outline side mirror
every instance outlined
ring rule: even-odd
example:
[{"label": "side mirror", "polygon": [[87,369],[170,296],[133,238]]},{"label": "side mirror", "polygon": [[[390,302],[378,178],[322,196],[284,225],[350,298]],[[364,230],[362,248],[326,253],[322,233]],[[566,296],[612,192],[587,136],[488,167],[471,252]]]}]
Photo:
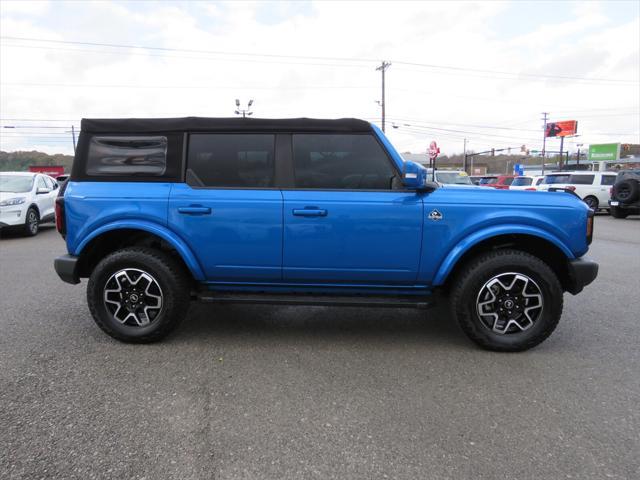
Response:
[{"label": "side mirror", "polygon": [[47,188],[42,188],[42,187],[37,189],[36,194],[47,194],[51,192],[52,191]]},{"label": "side mirror", "polygon": [[402,180],[405,188],[419,192],[431,192],[438,188],[438,183],[427,181],[427,170],[421,165],[415,162],[409,161],[404,162],[404,168]]}]

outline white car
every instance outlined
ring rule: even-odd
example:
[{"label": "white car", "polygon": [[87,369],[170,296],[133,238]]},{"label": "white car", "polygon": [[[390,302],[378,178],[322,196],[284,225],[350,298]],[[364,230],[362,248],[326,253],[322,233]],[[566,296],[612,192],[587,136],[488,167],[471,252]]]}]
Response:
[{"label": "white car", "polygon": [[[467,173],[461,170],[440,170],[436,169],[435,174],[435,180],[439,185],[444,186],[476,187]],[[427,180],[432,180],[433,176],[431,168],[427,168]]]},{"label": "white car", "polygon": [[56,181],[47,175],[28,172],[0,172],[0,228],[7,228],[11,227],[22,228],[25,235],[34,237],[38,232],[40,223],[55,220],[55,200],[58,193],[58,185]]},{"label": "white car", "polygon": [[523,175],[515,178],[509,187],[509,190],[530,190],[535,191],[542,181],[544,177],[542,176],[537,176]]},{"label": "white car", "polygon": [[603,209],[609,209],[610,191],[611,186],[615,183],[616,172],[573,171],[558,171],[545,175],[542,183],[538,186],[538,190],[543,191],[548,191],[550,187],[562,188],[570,190],[580,197],[588,206],[594,210]]}]

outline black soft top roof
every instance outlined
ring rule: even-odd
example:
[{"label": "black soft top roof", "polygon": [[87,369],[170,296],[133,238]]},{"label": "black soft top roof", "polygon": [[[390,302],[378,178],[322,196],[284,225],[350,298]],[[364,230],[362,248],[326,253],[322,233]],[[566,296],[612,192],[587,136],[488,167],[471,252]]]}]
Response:
[{"label": "black soft top roof", "polygon": [[302,118],[280,119],[244,118],[235,117],[231,118],[185,117],[181,118],[139,118],[117,119],[82,119],[81,130],[85,132],[98,133],[149,133],[195,131],[260,131],[315,132],[369,132],[373,129],[369,123],[355,118],[333,119],[320,119]]}]

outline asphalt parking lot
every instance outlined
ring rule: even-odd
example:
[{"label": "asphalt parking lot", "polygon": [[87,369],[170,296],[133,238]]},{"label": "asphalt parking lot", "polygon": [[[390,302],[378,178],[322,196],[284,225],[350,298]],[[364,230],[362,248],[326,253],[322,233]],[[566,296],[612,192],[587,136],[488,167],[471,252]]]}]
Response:
[{"label": "asphalt parking lot", "polygon": [[485,479],[640,478],[640,217],[617,220],[599,214],[591,254],[601,265],[599,278],[579,296],[566,295],[564,316],[555,334],[538,348],[521,354],[498,354],[480,350],[464,338],[443,307],[427,311],[342,308],[192,305],[187,322],[165,342],[153,345],[125,345],[112,340],[93,325],[85,300],[85,282],[75,287],[59,281],[51,265],[54,257],[64,252],[64,243],[53,228],[45,228],[36,238],[2,237],[0,241],[0,477],[6,479],[58,478],[171,479],[259,479],[312,478]]}]

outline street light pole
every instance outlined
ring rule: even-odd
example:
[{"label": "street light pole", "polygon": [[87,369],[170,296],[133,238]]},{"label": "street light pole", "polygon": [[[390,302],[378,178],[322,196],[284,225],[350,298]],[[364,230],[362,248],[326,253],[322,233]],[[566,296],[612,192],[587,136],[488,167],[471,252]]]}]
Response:
[{"label": "street light pole", "polygon": [[547,122],[549,113],[547,112],[543,112],[543,119],[544,123],[543,132],[543,137],[542,158],[542,166],[541,173],[544,177],[544,172],[546,156],[546,138]]},{"label": "street light pole", "polygon": [[463,149],[463,156],[464,154],[463,161],[463,172],[464,170],[467,174],[467,161],[466,163],[467,158],[466,153],[466,148],[467,140],[468,139],[464,138]]},{"label": "street light pole", "polygon": [[235,114],[238,115],[242,115],[243,118],[246,118],[246,116],[250,116],[254,113],[250,111],[252,105],[254,101],[253,99],[250,99],[247,105],[247,109],[241,109],[240,106],[240,100],[236,98],[235,102],[236,106]]}]

